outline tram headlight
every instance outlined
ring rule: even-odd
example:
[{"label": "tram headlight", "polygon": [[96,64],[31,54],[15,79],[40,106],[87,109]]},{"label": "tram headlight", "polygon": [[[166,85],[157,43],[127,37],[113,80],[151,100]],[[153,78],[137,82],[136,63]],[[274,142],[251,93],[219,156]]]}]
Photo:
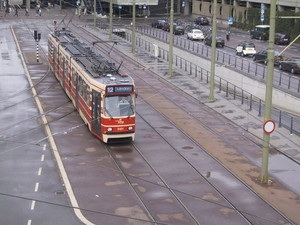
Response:
[{"label": "tram headlight", "polygon": [[107,130],[109,132],[111,132],[113,129],[114,128],[108,127]]},{"label": "tram headlight", "polygon": [[133,127],[131,125],[129,128],[128,126],[128,130],[133,130]]}]

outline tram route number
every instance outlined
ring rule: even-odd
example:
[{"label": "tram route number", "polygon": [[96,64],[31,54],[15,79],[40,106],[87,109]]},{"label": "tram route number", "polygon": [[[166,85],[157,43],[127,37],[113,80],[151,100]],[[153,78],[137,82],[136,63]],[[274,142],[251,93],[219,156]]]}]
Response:
[{"label": "tram route number", "polygon": [[125,85],[127,86],[109,86],[106,88],[106,92],[109,93],[129,93],[133,91],[133,87],[131,86]]}]

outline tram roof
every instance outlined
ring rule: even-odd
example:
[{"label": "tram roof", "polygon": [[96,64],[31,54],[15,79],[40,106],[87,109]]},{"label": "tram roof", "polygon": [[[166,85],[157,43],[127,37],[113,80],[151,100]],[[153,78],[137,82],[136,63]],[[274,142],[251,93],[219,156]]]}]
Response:
[{"label": "tram roof", "polygon": [[106,58],[100,54],[95,52],[95,50],[90,46],[84,43],[79,41],[70,31],[64,30],[59,31],[55,31],[54,36],[60,43],[60,44],[66,51],[70,53],[71,58],[76,59],[77,63],[91,78],[96,80],[106,85],[125,84],[133,84],[134,82],[131,76],[124,74],[122,74],[119,70],[120,65],[116,65],[111,59]]}]

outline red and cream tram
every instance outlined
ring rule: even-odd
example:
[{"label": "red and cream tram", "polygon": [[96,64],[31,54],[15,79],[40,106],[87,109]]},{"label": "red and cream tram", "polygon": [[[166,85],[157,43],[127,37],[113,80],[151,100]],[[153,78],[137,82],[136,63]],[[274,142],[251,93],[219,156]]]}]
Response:
[{"label": "red and cream tram", "polygon": [[135,136],[135,87],[133,79],[130,76],[121,74],[118,67],[104,57],[92,50],[92,48],[86,44],[79,41],[70,31],[64,30],[60,30],[50,34],[48,40],[48,55],[50,66],[56,77],[67,94],[92,133],[101,140],[106,143],[114,142],[133,141]]}]

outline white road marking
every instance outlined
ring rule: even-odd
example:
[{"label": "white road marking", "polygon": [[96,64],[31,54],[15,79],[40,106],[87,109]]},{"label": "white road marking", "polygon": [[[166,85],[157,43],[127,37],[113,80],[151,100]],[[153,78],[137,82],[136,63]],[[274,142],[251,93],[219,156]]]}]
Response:
[{"label": "white road marking", "polygon": [[41,160],[42,161],[44,161],[44,155],[42,155]]},{"label": "white road marking", "polygon": [[40,177],[42,170],[41,166],[38,171],[38,174]]},{"label": "white road marking", "polygon": [[33,199],[31,206],[31,210],[34,210],[35,205],[35,201]]},{"label": "white road marking", "polygon": [[31,225],[31,222],[33,221],[29,220],[28,219],[27,225]]},{"label": "white road marking", "polygon": [[39,183],[37,182],[35,186],[35,192],[37,192],[39,187]]}]

